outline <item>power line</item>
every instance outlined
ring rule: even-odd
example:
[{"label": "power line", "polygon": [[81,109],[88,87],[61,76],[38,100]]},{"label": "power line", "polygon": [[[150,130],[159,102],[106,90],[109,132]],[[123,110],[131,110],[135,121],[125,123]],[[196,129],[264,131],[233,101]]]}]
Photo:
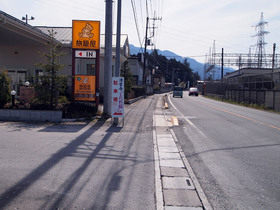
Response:
[{"label": "power line", "polygon": [[138,24],[138,22],[136,10],[135,5],[135,1],[131,0],[131,3],[133,11],[135,24],[137,32],[137,34],[139,42],[141,48],[142,50],[142,45],[140,35]]}]

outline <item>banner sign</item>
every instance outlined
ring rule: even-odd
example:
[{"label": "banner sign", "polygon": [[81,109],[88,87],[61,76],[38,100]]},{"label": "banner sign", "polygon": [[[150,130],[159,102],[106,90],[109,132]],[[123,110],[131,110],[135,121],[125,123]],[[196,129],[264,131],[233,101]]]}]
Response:
[{"label": "banner sign", "polygon": [[95,90],[96,76],[82,75],[79,75],[75,76],[75,81],[74,98],[75,100],[88,101],[95,101]]},{"label": "banner sign", "polygon": [[73,20],[72,23],[72,48],[85,49],[100,49],[100,21],[91,21],[77,20]]},{"label": "banner sign", "polygon": [[112,80],[112,116],[113,118],[124,117],[124,77],[113,77]]}]

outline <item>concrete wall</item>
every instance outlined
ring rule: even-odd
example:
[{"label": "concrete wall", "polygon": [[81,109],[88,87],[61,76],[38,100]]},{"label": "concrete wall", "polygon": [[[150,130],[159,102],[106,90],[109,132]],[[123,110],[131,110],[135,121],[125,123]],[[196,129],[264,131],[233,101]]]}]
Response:
[{"label": "concrete wall", "polygon": [[[242,101],[250,104],[254,104],[264,105],[268,107],[277,111],[280,111],[280,91],[278,90],[231,90],[227,90],[226,95],[220,95],[224,98],[233,100],[238,102],[242,102]],[[217,96],[216,94],[212,94],[208,93],[206,94],[210,96],[210,95]]]},{"label": "concrete wall", "polygon": [[138,79],[137,84],[140,85],[142,84],[143,78],[143,66],[141,66],[138,60],[138,57],[134,57],[136,58],[129,58],[128,61],[130,69],[132,74],[138,76]]},{"label": "concrete wall", "polygon": [[41,110],[20,110],[4,109],[0,109],[0,120],[3,121],[31,121],[50,122],[61,122],[62,118],[62,111]]}]

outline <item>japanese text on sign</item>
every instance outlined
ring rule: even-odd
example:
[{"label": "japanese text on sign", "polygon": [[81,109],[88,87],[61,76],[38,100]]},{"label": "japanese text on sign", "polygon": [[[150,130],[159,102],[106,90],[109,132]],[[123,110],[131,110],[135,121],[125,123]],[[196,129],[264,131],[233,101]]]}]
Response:
[{"label": "japanese text on sign", "polygon": [[82,75],[75,76],[75,77],[74,96],[75,100],[89,101],[95,101],[95,89],[96,77],[87,75],[86,76]]},{"label": "japanese text on sign", "polygon": [[112,117],[124,117],[124,78],[122,77],[113,77],[112,80]]}]

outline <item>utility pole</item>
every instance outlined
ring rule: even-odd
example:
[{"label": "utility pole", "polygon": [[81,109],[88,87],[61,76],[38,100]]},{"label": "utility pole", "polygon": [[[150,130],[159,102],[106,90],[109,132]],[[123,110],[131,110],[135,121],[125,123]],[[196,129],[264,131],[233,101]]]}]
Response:
[{"label": "utility pole", "polygon": [[272,64],[272,72],[274,72],[275,58],[276,42],[275,44],[274,42],[273,47],[273,51]]},{"label": "utility pole", "polygon": [[104,68],[104,113],[111,115],[111,110],[112,106],[111,102],[112,94],[112,8],[113,0],[106,0],[106,5],[105,26],[105,47]]},{"label": "utility pole", "polygon": [[[118,0],[117,17],[117,25],[116,42],[116,54],[115,69],[114,76],[116,77],[120,77],[120,46],[121,30],[121,6],[122,0]],[[118,118],[114,118],[114,124],[117,125],[118,123]]]},{"label": "utility pole", "polygon": [[147,39],[148,27],[149,17],[147,17],[146,20],[146,26],[145,39],[145,43],[144,54],[144,58],[143,73],[143,84],[146,88],[146,79],[145,75],[146,71],[146,61],[147,57],[146,59],[147,44]]},{"label": "utility pole", "polygon": [[221,65],[221,81],[223,78],[223,72],[224,68],[223,70],[224,64],[224,48],[222,48],[222,52]]},{"label": "utility pole", "polygon": [[[149,18],[150,19],[148,16],[146,19],[146,25],[145,40],[144,56],[143,76],[143,85],[145,85],[146,89],[146,93],[147,91],[146,75],[146,68],[147,56],[147,52],[148,36],[147,38],[148,34],[148,30],[149,26],[148,27],[149,22]],[[153,33],[151,37],[155,36],[154,35],[154,30],[156,27],[154,26],[154,22],[153,25]],[[156,20],[161,20],[161,18],[151,18],[152,19],[155,21]],[[150,82],[152,82],[151,80]],[[151,78],[152,80],[152,77]]]},{"label": "utility pole", "polygon": [[174,67],[172,70],[172,91],[174,87]]},{"label": "utility pole", "polygon": [[117,25],[116,42],[116,53],[115,70],[115,77],[119,77],[120,75],[120,46],[121,30],[121,8],[122,0],[118,0],[118,4],[117,17]]}]

